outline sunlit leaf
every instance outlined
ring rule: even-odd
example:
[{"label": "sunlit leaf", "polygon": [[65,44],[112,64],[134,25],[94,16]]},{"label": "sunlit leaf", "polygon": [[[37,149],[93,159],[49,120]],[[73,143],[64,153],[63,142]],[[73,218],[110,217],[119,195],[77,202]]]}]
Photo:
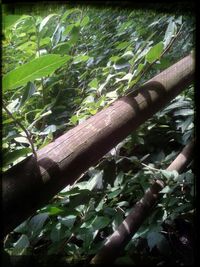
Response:
[{"label": "sunlit leaf", "polygon": [[51,14],[49,15],[42,20],[39,27],[39,32],[41,32],[44,27],[52,17],[57,16],[57,14]]},{"label": "sunlit leaf", "polygon": [[146,58],[146,59],[149,63],[153,63],[155,60],[159,59],[163,51],[164,46],[163,42],[161,42],[157,44],[150,49],[147,54],[145,58]]},{"label": "sunlit leaf", "polygon": [[71,57],[67,55],[62,57],[62,56],[54,54],[49,54],[51,55],[46,55],[39,58],[37,58],[13,70],[6,74],[3,78],[3,90],[8,89],[12,89],[23,85],[30,81],[32,81],[38,78],[42,78],[43,77],[51,74],[57,69],[63,65],[68,61],[69,61]]},{"label": "sunlit leaf", "polygon": [[116,49],[121,50],[125,49],[129,44],[130,46],[130,43],[126,41],[123,42],[118,44],[116,48]]},{"label": "sunlit leaf", "polygon": [[73,63],[75,64],[79,64],[78,63],[87,61],[89,58],[89,56],[85,55],[79,55],[75,57],[74,58]]},{"label": "sunlit leaf", "polygon": [[81,24],[79,24],[83,27],[86,26],[89,22],[90,20],[88,16],[85,16],[81,22]]}]

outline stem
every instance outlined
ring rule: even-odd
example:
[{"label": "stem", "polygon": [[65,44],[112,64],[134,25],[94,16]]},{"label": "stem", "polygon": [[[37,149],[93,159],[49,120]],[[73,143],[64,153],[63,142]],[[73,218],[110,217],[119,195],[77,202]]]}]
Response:
[{"label": "stem", "polygon": [[35,149],[34,146],[31,136],[31,135],[27,130],[21,123],[22,122],[18,122],[20,121],[16,119],[13,115],[7,108],[4,102],[3,103],[3,107],[4,109],[7,113],[13,120],[17,126],[18,126],[25,132],[26,136],[26,137],[28,140],[31,146],[32,151],[36,159],[37,159],[37,154]]}]

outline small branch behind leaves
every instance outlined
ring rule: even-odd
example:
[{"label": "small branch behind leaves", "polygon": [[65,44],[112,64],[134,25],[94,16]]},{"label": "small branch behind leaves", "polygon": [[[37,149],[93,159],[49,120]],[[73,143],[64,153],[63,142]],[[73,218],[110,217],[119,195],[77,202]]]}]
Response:
[{"label": "small branch behind leaves", "polygon": [[14,123],[18,126],[25,132],[26,136],[26,137],[28,140],[31,146],[32,151],[36,159],[37,159],[37,154],[35,149],[34,146],[31,136],[31,135],[28,131],[23,125],[23,124],[20,123],[22,122],[18,122],[20,121],[16,119],[13,115],[7,108],[5,103],[4,102],[3,100],[3,107],[7,114],[13,119]]}]

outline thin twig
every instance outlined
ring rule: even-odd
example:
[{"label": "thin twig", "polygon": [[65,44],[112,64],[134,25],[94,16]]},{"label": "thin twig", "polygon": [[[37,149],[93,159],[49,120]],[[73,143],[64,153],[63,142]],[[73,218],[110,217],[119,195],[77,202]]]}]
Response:
[{"label": "thin twig", "polygon": [[37,154],[35,149],[34,146],[31,136],[31,135],[28,131],[21,123],[22,122],[18,122],[20,121],[16,119],[13,115],[7,108],[3,100],[3,107],[4,109],[7,113],[13,120],[17,126],[18,126],[25,132],[26,136],[26,137],[28,140],[31,146],[32,151],[36,159],[37,159]]}]

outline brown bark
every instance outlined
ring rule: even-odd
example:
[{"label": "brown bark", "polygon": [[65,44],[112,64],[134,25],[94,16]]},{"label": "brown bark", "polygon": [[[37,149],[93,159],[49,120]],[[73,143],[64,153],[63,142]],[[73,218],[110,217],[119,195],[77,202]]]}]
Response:
[{"label": "brown bark", "polygon": [[[156,204],[159,197],[159,192],[164,188],[165,184],[162,180],[157,180],[145,193],[143,198],[137,202],[133,209],[130,213],[114,233],[109,237],[107,241],[99,252],[91,261],[92,264],[106,263],[110,263],[114,262],[117,257],[134,235],[147,217],[148,217]],[[169,166],[167,169],[169,171],[175,170],[180,173],[187,165],[191,161],[194,145],[193,141],[189,143]]]},{"label": "brown bark", "polygon": [[39,208],[45,205],[52,197],[69,184],[73,184],[79,177],[79,176],[91,166],[97,163],[99,159],[145,121],[162,108],[192,82],[194,71],[194,64],[192,56],[189,55],[153,78],[142,86],[137,90],[127,96],[123,97],[116,101],[109,107],[101,111],[81,124],[72,129],[48,145],[37,152],[37,161],[33,156],[28,158],[15,166],[3,174],[3,214],[4,218],[3,225],[4,234],[6,234],[34,213]]}]

